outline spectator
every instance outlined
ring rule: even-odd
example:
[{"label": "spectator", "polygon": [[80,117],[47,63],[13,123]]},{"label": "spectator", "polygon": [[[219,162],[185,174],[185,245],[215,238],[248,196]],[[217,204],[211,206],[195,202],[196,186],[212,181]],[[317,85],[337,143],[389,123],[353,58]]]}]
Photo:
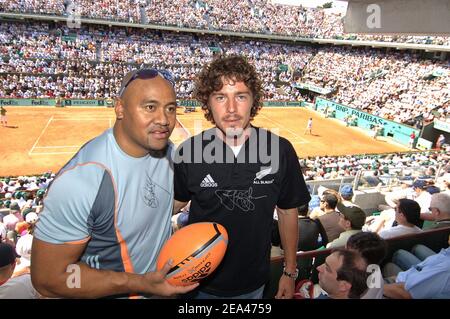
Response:
[{"label": "spectator", "polygon": [[5,243],[0,243],[0,299],[35,299],[39,298],[39,295],[32,285],[30,275],[26,274],[17,277],[11,278],[14,272],[16,265],[16,258],[19,257],[16,253],[13,247]]},{"label": "spectator", "polygon": [[[332,189],[328,189],[322,186],[319,186],[318,196],[314,195],[310,204],[311,207],[316,206],[312,210],[309,215],[310,218],[315,219],[325,214],[326,213],[327,205],[324,204],[326,204],[323,200],[324,196],[330,194],[334,196],[338,201],[340,197],[340,196],[338,192]],[[333,202],[330,202],[330,205],[333,205]],[[318,208],[316,204],[318,200]]]},{"label": "spectator", "polygon": [[352,201],[353,195],[354,195],[352,186],[347,184],[348,185],[343,185],[340,190],[340,194],[342,198],[342,204],[346,206],[357,206]]},{"label": "spectator", "polygon": [[380,266],[387,254],[387,242],[375,233],[369,232],[359,232],[350,237],[347,242],[346,248],[350,250],[354,250],[359,252],[365,260],[369,267],[372,266],[373,270],[371,277],[372,281],[371,282],[372,286],[365,292],[361,299],[383,299],[383,290],[384,282],[380,268],[374,266]]},{"label": "spectator", "polygon": [[352,250],[338,249],[329,255],[323,264],[316,268],[319,272],[319,283],[321,287],[327,294],[327,296],[321,295],[316,299],[360,299],[363,294],[367,289],[367,282],[368,275],[366,271],[367,269],[367,264],[363,257],[357,252]]},{"label": "spectator", "polygon": [[365,222],[366,215],[362,209],[356,206],[346,206],[341,203],[337,203],[337,207],[339,211],[340,218],[338,223],[345,231],[341,232],[338,238],[330,242],[326,247],[329,248],[335,248],[345,246],[349,237],[362,231],[362,228]]},{"label": "spectator", "polygon": [[[320,223],[316,220],[307,217],[308,209],[308,204],[301,206],[297,208],[299,216],[298,218],[298,222],[299,238],[298,243],[297,252],[309,251],[317,249],[322,246],[326,246],[327,242],[326,243],[327,237],[325,231]],[[280,236],[278,229],[278,223],[276,220],[274,223],[274,232],[273,234],[275,243],[282,249],[281,241]]]},{"label": "spectator", "polygon": [[421,219],[426,220],[431,220],[432,218],[431,214],[430,214],[429,210],[431,199],[431,194],[425,190],[427,185],[426,180],[422,180],[418,179],[413,183],[412,188],[414,191],[412,198],[413,199],[419,204],[420,208],[421,215]]},{"label": "spectator", "polygon": [[432,255],[421,262],[402,272],[399,272],[394,283],[384,285],[384,295],[389,298],[398,299],[450,299],[450,287],[448,283],[450,280],[450,247],[443,249],[437,254]]},{"label": "spectator", "polygon": [[12,202],[9,208],[10,211],[8,215],[3,218],[3,222],[6,227],[9,231],[14,231],[15,229],[16,224],[23,221],[23,218],[20,212],[20,208],[18,203],[16,202]]},{"label": "spectator", "polygon": [[433,222],[428,225],[423,229],[434,228],[438,228],[450,226],[450,194],[444,193],[436,193],[431,196],[430,208],[429,209],[432,215]]},{"label": "spectator", "polygon": [[442,149],[445,143],[445,138],[444,134],[440,134],[437,140],[436,144],[436,148],[438,149]]},{"label": "spectator", "polygon": [[325,213],[325,214],[317,218],[325,230],[327,237],[327,241],[331,242],[338,238],[343,231],[344,233],[344,228],[339,224],[340,216],[336,210],[336,206],[338,201],[336,195],[330,194],[324,194],[321,200],[321,208]]},{"label": "spectator", "polygon": [[397,225],[388,229],[379,232],[380,237],[386,239],[403,235],[409,234],[418,233],[422,232],[421,227],[423,222],[420,218],[420,208],[419,204],[415,201],[408,199],[400,199],[395,209],[395,220],[397,223]]},{"label": "spectator", "polygon": [[30,268],[32,248],[33,235],[30,233],[24,233],[18,240],[16,246],[16,251],[20,258],[17,264],[14,273],[14,277],[25,273],[30,273]]},{"label": "spectator", "polygon": [[311,219],[307,216],[308,210],[308,204],[298,207],[299,218],[298,220],[299,234],[299,238],[297,251],[308,251],[317,249],[322,246],[326,246],[327,242],[327,238],[326,233],[321,224],[316,220]]}]

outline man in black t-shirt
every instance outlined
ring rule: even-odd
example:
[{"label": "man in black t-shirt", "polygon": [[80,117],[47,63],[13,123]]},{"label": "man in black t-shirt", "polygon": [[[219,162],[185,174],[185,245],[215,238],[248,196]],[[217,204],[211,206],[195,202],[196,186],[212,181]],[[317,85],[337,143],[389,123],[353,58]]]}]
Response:
[{"label": "man in black t-shirt", "polygon": [[294,291],[294,284],[298,272],[296,268],[296,256],[298,236],[297,207],[309,202],[310,197],[303,179],[296,153],[289,141],[264,129],[251,126],[250,122],[261,108],[262,89],[260,80],[253,66],[240,56],[220,57],[204,68],[197,78],[194,95],[201,103],[206,118],[216,126],[190,138],[179,146],[175,159],[175,213],[191,199],[189,224],[199,222],[217,222],[226,228],[229,238],[228,247],[224,258],[219,266],[210,276],[203,280],[194,298],[239,298],[256,299],[262,297],[265,283],[269,280],[272,217],[275,207],[277,207],[282,243],[285,250],[285,268],[279,282],[276,298],[292,298]]}]

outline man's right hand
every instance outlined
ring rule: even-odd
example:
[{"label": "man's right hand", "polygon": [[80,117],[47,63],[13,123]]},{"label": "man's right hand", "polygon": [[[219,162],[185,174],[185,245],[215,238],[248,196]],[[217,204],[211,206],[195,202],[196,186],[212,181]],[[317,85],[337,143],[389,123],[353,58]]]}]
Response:
[{"label": "man's right hand", "polygon": [[[198,284],[182,287],[169,284],[165,278],[172,266],[168,262],[161,270],[144,274],[137,274],[129,272],[117,272],[109,270],[100,270],[92,268],[79,260],[82,253],[85,249],[87,243],[77,244],[53,244],[34,238],[33,243],[33,261],[31,265],[31,279],[36,290],[41,294],[48,297],[65,298],[98,298],[126,294],[149,294],[163,296],[171,296],[186,293],[196,288]],[[79,284],[73,287],[68,285],[73,280]],[[69,265],[74,267],[68,270]]]},{"label": "man's right hand", "polygon": [[187,286],[175,286],[171,284],[166,280],[166,276],[172,267],[172,265],[169,260],[160,271],[150,272],[144,275],[143,285],[149,289],[142,292],[147,292],[153,294],[166,297],[173,296],[179,294],[184,294],[198,287],[200,283],[195,283],[191,285]]}]

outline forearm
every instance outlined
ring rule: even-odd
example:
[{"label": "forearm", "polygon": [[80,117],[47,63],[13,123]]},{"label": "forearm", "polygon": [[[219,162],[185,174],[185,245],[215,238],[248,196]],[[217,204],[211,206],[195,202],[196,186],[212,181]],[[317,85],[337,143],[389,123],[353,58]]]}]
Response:
[{"label": "forearm", "polygon": [[143,292],[146,290],[143,285],[143,276],[141,275],[123,272],[118,272],[106,270],[100,270],[94,269],[83,263],[77,263],[71,267],[65,272],[48,280],[45,284],[37,285],[39,292],[48,297],[79,298],[97,298],[115,295]]},{"label": "forearm", "polygon": [[420,215],[420,219],[424,220],[425,221],[434,221],[434,218],[432,214],[430,213],[421,213]]},{"label": "forearm", "polygon": [[384,290],[383,295],[391,299],[411,299],[411,295],[406,291],[404,287],[404,283],[395,283],[391,284],[388,284],[384,285]]},{"label": "forearm", "polygon": [[173,210],[172,214],[174,215],[176,214],[189,203],[187,202],[183,202],[175,200],[174,201]]},{"label": "forearm", "polygon": [[296,256],[298,244],[298,217],[297,210],[295,209],[293,210],[279,210],[278,218],[280,234],[282,245],[283,245],[286,269],[290,272],[295,271],[297,263],[296,262]]},{"label": "forearm", "polygon": [[[387,220],[381,219],[376,226],[374,230],[375,233],[379,233],[384,226],[386,221]],[[374,222],[377,223],[377,221]]]}]

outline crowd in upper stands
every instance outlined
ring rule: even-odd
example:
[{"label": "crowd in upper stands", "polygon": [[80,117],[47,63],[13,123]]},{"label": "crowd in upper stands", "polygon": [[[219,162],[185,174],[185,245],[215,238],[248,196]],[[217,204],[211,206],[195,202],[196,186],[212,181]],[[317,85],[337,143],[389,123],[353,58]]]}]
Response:
[{"label": "crowd in upper stands", "polygon": [[[165,32],[163,39],[159,34],[139,30],[126,34],[124,29],[107,30],[87,28],[82,30],[74,41],[61,37],[69,31],[64,26],[50,33],[48,24],[41,23],[29,26],[12,24],[1,24],[0,29],[0,79],[3,83],[0,93],[3,97],[48,97],[61,96],[67,98],[101,98],[115,96],[120,85],[120,78],[129,70],[143,64],[158,68],[165,68],[173,73],[177,82],[177,91],[180,98],[189,98],[193,87],[192,79],[199,70],[202,64],[212,59],[213,53],[208,46],[210,41],[217,41],[217,38],[206,38],[199,40],[187,35],[173,35]],[[279,64],[288,64],[295,68],[302,69],[313,53],[309,48],[287,47],[277,44],[253,43],[225,41],[220,44],[228,52],[244,52],[251,58],[266,80],[267,98],[279,100],[297,98],[298,92],[282,92],[274,87],[273,83],[278,75],[276,71]]]},{"label": "crowd in upper stands", "polygon": [[[398,122],[404,122],[409,119],[422,115],[428,120],[432,120],[432,110],[450,100],[450,88],[448,76],[432,76],[439,70],[448,70],[450,66],[448,62],[439,62],[421,59],[418,55],[404,54],[397,52],[384,53],[371,50],[352,50],[341,48],[329,48],[331,49],[320,50],[309,64],[303,80],[307,82],[311,82],[319,86],[339,90],[333,97],[337,102],[364,110],[369,113]],[[440,112],[448,113],[449,109],[448,103]]]},{"label": "crowd in upper stands", "polygon": [[0,11],[66,16],[70,15],[75,4],[76,12],[83,18],[101,19],[134,23],[147,23],[191,28],[240,32],[272,34],[314,38],[349,39],[445,45],[450,45],[450,37],[428,36],[380,36],[347,34],[343,33],[343,13],[317,8],[311,8],[278,4],[268,0],[250,0],[242,1],[220,0],[184,0],[180,1],[166,0],[104,0],[100,1],[84,0],[52,0],[48,1],[26,0],[5,0],[0,3]]},{"label": "crowd in upper stands", "polygon": [[432,170],[432,175],[436,174],[439,167],[445,168],[450,165],[450,156],[448,151],[443,150],[439,152],[433,151],[427,151],[415,153],[393,153],[377,155],[357,155],[335,156],[326,156],[310,157],[300,160],[301,165],[304,169],[305,180],[321,180],[334,179],[346,177],[355,177],[360,170],[371,171],[372,178],[365,176],[368,186],[386,185],[387,177],[393,176],[408,180],[430,175],[430,170]]},{"label": "crowd in upper stands", "polygon": [[265,100],[302,100],[304,94],[292,85],[301,81],[332,90],[328,98],[382,117],[400,122],[406,122],[418,116],[431,122],[434,118],[447,119],[450,113],[450,65],[448,61],[431,60],[406,52],[387,52],[371,49],[338,48],[303,46],[267,42],[224,39],[213,36],[200,37],[186,34],[175,34],[161,31],[155,32],[139,29],[110,28],[98,26],[84,26],[74,34],[64,25],[51,25],[47,23],[1,23],[0,29],[0,93],[2,97],[42,98],[59,96],[63,98],[103,98],[114,97],[120,85],[120,79],[127,71],[142,65],[167,69],[175,75],[178,97],[189,100],[193,87],[193,78],[203,64],[210,61],[217,50],[225,54],[238,53],[246,55],[256,67],[265,83]]}]

